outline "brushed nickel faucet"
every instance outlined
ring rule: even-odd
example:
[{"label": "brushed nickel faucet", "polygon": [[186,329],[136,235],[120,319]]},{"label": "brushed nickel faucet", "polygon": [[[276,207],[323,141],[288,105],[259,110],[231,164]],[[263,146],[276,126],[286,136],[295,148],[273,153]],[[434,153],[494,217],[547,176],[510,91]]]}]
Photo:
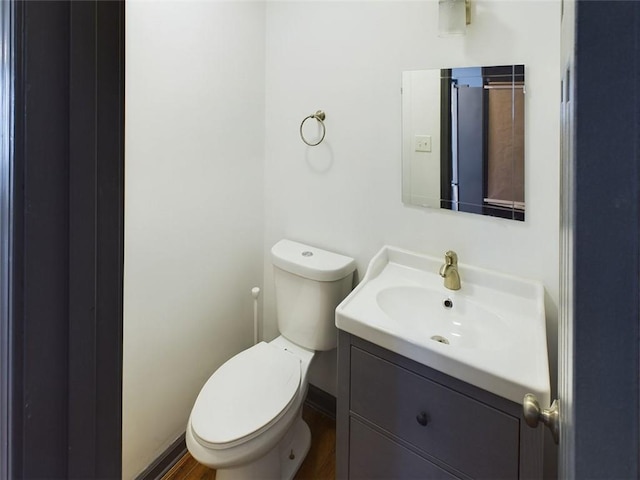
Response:
[{"label": "brushed nickel faucet", "polygon": [[444,278],[444,285],[447,289],[454,290],[459,290],[461,287],[460,278],[457,266],[458,258],[456,253],[450,250],[445,253],[445,263],[441,267],[439,271],[440,276]]}]

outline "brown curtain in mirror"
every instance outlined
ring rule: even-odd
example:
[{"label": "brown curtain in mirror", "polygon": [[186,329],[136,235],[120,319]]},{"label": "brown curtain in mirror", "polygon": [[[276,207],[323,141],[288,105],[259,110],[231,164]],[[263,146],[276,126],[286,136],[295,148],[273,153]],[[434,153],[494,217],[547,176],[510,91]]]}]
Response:
[{"label": "brown curtain in mirror", "polygon": [[524,89],[522,83],[518,84],[496,82],[492,82],[485,86],[488,92],[487,99],[488,118],[487,145],[488,162],[487,169],[487,203],[496,205],[513,207],[524,210]]}]

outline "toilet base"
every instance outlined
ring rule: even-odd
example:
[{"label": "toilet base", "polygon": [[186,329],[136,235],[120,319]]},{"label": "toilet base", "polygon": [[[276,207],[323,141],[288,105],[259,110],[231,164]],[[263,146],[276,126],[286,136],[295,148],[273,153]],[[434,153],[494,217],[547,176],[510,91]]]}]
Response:
[{"label": "toilet base", "polygon": [[250,480],[259,478],[266,480],[292,480],[309,450],[311,442],[310,429],[300,416],[279,443],[262,457],[248,464],[235,468],[216,470],[216,480]]}]

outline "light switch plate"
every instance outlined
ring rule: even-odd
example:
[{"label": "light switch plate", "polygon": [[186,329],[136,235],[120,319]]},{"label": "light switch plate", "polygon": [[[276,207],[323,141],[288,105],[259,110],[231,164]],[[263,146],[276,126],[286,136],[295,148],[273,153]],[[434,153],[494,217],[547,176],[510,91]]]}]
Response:
[{"label": "light switch plate", "polygon": [[415,135],[415,152],[431,152],[431,135]]}]

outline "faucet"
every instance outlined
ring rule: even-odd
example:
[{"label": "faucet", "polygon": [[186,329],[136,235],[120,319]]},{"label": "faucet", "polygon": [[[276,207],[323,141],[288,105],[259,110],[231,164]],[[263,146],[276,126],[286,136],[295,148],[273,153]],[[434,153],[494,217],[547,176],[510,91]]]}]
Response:
[{"label": "faucet", "polygon": [[445,254],[445,263],[441,267],[439,271],[440,276],[444,278],[444,286],[451,290],[459,290],[461,287],[460,278],[457,267],[457,260],[458,262],[457,254],[453,251],[447,251]]}]

